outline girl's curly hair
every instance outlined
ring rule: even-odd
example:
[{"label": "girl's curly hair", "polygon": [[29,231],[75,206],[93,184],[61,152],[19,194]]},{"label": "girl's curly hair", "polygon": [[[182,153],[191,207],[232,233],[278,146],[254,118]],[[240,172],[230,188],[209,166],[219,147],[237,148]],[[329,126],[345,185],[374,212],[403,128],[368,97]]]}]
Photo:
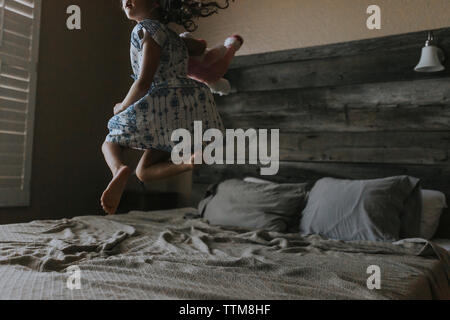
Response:
[{"label": "girl's curly hair", "polygon": [[225,9],[229,7],[229,0],[224,0],[224,4],[221,6],[218,2],[214,1],[192,0],[159,0],[159,2],[164,23],[175,23],[184,27],[189,32],[195,31],[198,27],[193,20],[202,17],[207,17],[218,13],[218,9]]},{"label": "girl's curly hair", "polygon": [[223,5],[220,5],[217,1],[199,0],[147,0],[149,5],[158,4],[158,8],[164,24],[173,23],[183,26],[187,31],[192,32],[199,28],[193,20],[203,17],[207,17],[218,13],[218,9],[225,9],[229,7],[229,0],[223,0]]}]

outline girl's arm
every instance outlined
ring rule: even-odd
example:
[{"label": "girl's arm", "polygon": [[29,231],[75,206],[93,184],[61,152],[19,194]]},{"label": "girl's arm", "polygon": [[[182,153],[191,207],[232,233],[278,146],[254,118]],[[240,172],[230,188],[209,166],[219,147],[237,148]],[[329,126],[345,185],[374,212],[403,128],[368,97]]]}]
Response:
[{"label": "girl's arm", "polygon": [[162,50],[160,46],[145,32],[143,42],[143,55],[142,59],[141,72],[138,79],[134,82],[129,91],[126,97],[123,101],[119,110],[114,113],[119,113],[123,111],[127,108],[132,104],[139,100],[147,94],[150,89],[155,74],[159,65]]}]

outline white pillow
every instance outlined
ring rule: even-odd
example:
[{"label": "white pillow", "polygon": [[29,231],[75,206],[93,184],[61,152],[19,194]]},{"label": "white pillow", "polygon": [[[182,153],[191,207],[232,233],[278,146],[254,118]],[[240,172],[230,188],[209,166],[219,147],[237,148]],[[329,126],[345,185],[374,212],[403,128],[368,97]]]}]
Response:
[{"label": "white pillow", "polygon": [[268,184],[273,183],[273,182],[266,180],[261,179],[252,177],[246,177],[244,180],[244,182],[253,183]]},{"label": "white pillow", "polygon": [[422,190],[422,214],[420,228],[420,237],[428,240],[432,239],[437,230],[443,209],[447,207],[445,194],[441,192],[432,190]]}]

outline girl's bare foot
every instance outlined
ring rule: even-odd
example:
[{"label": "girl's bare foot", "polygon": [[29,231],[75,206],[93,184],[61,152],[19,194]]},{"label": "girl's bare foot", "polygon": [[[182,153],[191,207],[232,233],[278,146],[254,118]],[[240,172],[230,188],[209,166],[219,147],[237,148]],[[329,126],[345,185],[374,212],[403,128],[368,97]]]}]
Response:
[{"label": "girl's bare foot", "polygon": [[193,169],[194,169],[195,161],[195,160],[197,156],[195,153],[191,156],[189,163],[186,164],[191,167]]},{"label": "girl's bare foot", "polygon": [[132,172],[128,166],[122,166],[117,172],[108,186],[102,195],[101,200],[101,204],[104,211],[110,215],[114,215],[116,212],[121,198],[127,183],[127,181]]},{"label": "girl's bare foot", "polygon": [[195,154],[193,154],[190,159],[189,162],[185,163],[184,163],[180,166],[183,166],[184,170],[189,171],[194,170],[195,166],[195,158],[198,156]]}]

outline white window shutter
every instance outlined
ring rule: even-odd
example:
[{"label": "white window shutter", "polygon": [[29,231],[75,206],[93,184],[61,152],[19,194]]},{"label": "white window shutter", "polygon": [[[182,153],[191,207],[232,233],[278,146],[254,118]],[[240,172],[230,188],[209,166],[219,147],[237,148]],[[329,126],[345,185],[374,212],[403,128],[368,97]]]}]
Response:
[{"label": "white window shutter", "polygon": [[34,119],[36,92],[37,70],[41,0],[0,0],[0,207],[28,206],[30,202],[30,189]]}]

